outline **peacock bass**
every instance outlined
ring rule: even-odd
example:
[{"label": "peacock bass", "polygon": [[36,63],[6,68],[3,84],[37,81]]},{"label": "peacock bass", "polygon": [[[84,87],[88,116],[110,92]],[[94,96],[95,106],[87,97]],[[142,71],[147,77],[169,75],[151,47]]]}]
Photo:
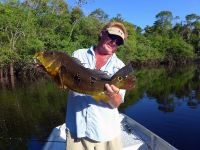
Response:
[{"label": "peacock bass", "polygon": [[93,69],[85,68],[77,58],[71,57],[65,53],[64,52],[54,51],[47,51],[43,52],[40,52],[36,53],[34,57],[36,60],[44,69],[56,82],[61,88],[65,89],[69,89],[74,91],[92,96],[96,101],[102,100],[106,102],[110,99],[106,96],[104,92],[105,90],[105,84],[107,83],[111,85],[112,84],[116,86],[121,89],[125,89],[127,90],[135,86],[135,82],[136,80],[135,76],[131,75],[131,73],[133,70],[131,63],[130,63],[119,70],[111,77],[108,76],[105,72],[95,69]]}]

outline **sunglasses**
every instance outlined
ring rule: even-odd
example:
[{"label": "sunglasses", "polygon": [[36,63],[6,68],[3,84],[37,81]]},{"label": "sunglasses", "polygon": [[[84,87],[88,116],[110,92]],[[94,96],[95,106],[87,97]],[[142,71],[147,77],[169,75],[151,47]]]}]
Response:
[{"label": "sunglasses", "polygon": [[113,41],[115,41],[115,43],[119,46],[123,44],[123,40],[120,36],[112,34],[110,34],[107,32],[109,38]]}]

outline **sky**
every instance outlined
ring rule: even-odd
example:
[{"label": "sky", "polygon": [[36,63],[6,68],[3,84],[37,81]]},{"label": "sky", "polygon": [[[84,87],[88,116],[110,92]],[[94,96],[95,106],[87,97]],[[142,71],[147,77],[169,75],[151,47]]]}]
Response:
[{"label": "sky", "polygon": [[[89,2],[81,7],[85,15],[89,14],[93,11],[98,8],[101,8],[105,13],[109,15],[109,18],[116,17],[117,14],[121,14],[123,19],[133,24],[141,27],[142,28],[146,27],[147,25],[152,26],[155,20],[155,16],[161,11],[171,11],[174,17],[179,16],[180,17],[180,21],[184,21],[185,20],[185,16],[194,13],[198,15],[200,15],[200,0],[87,0]],[[75,0],[66,0],[70,7],[72,8],[76,5]]]}]

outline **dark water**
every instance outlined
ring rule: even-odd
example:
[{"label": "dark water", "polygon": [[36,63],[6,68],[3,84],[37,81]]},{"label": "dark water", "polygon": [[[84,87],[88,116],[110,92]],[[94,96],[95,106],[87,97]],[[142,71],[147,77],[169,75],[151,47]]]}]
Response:
[{"label": "dark water", "polygon": [[[200,100],[200,70],[199,66],[184,66],[186,67],[166,68],[162,67],[158,68],[147,68],[134,71],[137,78],[137,84],[135,89],[127,92],[125,99],[125,103],[120,106],[120,111],[128,115],[170,143],[179,149],[183,150],[194,149],[200,149],[200,144],[198,141],[200,133],[200,110],[199,106]],[[59,89],[50,80],[37,80],[33,82],[16,82],[15,86],[12,88],[5,84],[0,83],[0,150],[35,150],[41,149],[52,128],[61,124],[64,122],[65,118],[66,99],[67,93]]]}]

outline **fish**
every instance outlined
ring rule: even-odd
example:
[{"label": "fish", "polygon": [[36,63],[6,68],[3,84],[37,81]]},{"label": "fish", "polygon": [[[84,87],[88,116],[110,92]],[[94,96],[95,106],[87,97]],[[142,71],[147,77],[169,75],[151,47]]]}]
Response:
[{"label": "fish", "polygon": [[111,84],[116,86],[120,89],[124,89],[127,90],[131,89],[136,86],[135,85],[136,81],[136,76],[132,75],[133,69],[133,67],[131,63],[130,63],[126,65],[122,68],[117,71],[112,77],[109,76],[104,72],[100,70],[96,69],[91,69],[84,67],[84,65],[76,58],[69,56],[67,53],[59,51],[40,51],[42,52],[37,52],[34,56],[34,58],[39,66],[41,66],[46,73],[51,76],[58,86],[65,90],[71,90],[80,93],[89,95],[95,99],[97,101],[102,100],[106,102],[110,101],[108,97],[105,93],[105,84],[107,83],[111,85]]}]

